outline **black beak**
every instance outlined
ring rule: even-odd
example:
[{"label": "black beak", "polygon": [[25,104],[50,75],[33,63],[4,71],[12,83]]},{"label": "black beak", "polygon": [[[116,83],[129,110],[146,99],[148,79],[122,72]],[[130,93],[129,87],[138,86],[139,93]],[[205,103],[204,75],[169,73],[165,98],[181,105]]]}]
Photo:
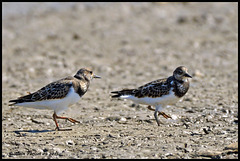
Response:
[{"label": "black beak", "polygon": [[94,74],[93,77],[94,78],[102,78],[99,76]]},{"label": "black beak", "polygon": [[192,76],[187,73],[183,76],[192,78]]}]

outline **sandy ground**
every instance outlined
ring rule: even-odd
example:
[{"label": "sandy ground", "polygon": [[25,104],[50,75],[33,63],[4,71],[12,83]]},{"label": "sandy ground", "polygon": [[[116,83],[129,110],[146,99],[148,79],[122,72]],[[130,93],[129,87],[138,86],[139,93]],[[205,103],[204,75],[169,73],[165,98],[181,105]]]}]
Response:
[{"label": "sandy ground", "polygon": [[[46,9],[43,4],[40,9],[34,9],[23,14],[7,16],[3,19],[2,68],[2,158],[164,158],[238,158],[238,44],[238,24],[237,3],[131,3],[87,4],[79,3],[65,9]],[[91,68],[97,74],[102,76],[102,80],[93,80],[88,91],[79,102],[73,105],[61,115],[71,117],[80,121],[78,125],[63,120],[59,120],[60,127],[73,129],[70,131],[54,131],[55,125],[52,119],[53,110],[39,110],[21,107],[9,108],[7,101],[37,90],[48,83],[73,74],[82,67]],[[175,68],[181,65],[186,66],[193,77],[189,91],[182,101],[164,110],[168,115],[175,116],[173,120],[161,118],[163,124],[158,127],[154,119],[153,112],[148,110],[145,105],[137,105],[130,101],[111,99],[110,91],[137,87],[153,80],[170,76]]]}]

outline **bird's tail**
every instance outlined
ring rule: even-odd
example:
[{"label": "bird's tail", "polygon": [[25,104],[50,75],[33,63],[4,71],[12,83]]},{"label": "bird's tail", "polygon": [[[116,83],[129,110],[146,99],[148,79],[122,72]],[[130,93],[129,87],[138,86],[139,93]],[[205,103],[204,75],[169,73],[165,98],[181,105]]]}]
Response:
[{"label": "bird's tail", "polygon": [[120,91],[113,91],[110,93],[116,94],[111,96],[113,98],[118,98],[125,95],[133,95],[135,90],[136,89],[124,89]]},{"label": "bird's tail", "polygon": [[12,106],[20,102],[17,100],[10,100],[9,103],[13,103],[8,105],[11,106]]},{"label": "bird's tail", "polygon": [[8,105],[11,106],[12,106],[19,103],[27,102],[31,102],[34,100],[31,99],[33,94],[29,92],[28,91],[28,95],[23,96],[16,98],[18,99],[10,100],[9,103],[11,102],[13,103]]}]

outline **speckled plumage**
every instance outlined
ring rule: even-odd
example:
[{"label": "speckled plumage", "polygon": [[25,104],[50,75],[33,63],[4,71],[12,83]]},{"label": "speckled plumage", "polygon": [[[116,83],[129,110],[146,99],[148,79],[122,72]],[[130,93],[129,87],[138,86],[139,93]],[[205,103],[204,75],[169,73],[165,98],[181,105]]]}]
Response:
[{"label": "speckled plumage", "polygon": [[175,103],[182,97],[186,94],[189,88],[189,80],[186,78],[191,77],[187,72],[187,68],[183,66],[180,66],[174,70],[173,75],[167,78],[161,79],[156,80],[139,87],[135,89],[125,89],[118,91],[116,91],[110,92],[116,94],[111,96],[113,97],[111,98],[116,98],[118,97],[131,100],[135,102],[140,104],[144,104],[157,107],[155,111],[160,111],[161,113],[162,107]]},{"label": "speckled plumage", "polygon": [[[19,106],[30,107],[38,109],[50,109],[54,110],[55,119],[56,121],[56,118],[62,118],[56,115],[66,109],[67,109],[68,106],[73,104],[77,102],[87,91],[89,87],[90,83],[90,81],[94,78],[101,78],[98,76],[94,75],[92,71],[84,68],[82,68],[73,76],[69,76],[67,77],[51,83],[47,85],[35,92],[18,98],[18,99],[8,101],[10,102],[14,102],[9,106],[14,106],[12,105]],[[76,120],[70,119],[74,122],[76,122]],[[58,125],[55,120],[56,124],[59,131]]]},{"label": "speckled plumage", "polygon": [[35,92],[18,98],[19,99],[14,100],[10,100],[9,102],[13,102],[15,103],[10,105],[13,105],[18,103],[29,102],[33,102],[45,100],[58,99],[64,98],[68,93],[70,88],[73,86],[74,89],[77,94],[81,97],[86,93],[90,83],[91,77],[88,78],[83,75],[84,72],[86,73],[87,70],[85,69],[84,68],[85,71],[83,72],[79,72],[79,71],[84,71],[81,68],[78,72],[75,76],[69,76],[67,77],[51,83],[42,88]]}]

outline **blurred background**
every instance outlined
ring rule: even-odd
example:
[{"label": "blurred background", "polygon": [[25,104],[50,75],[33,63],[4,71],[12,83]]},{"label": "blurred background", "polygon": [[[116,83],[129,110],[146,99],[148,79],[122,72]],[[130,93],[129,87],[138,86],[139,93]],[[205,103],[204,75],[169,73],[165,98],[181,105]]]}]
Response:
[{"label": "blurred background", "polygon": [[[166,112],[181,116],[192,117],[193,120],[203,119],[200,125],[193,121],[191,125],[198,130],[202,126],[209,126],[222,125],[230,128],[233,133],[226,132],[227,141],[220,136],[215,140],[220,140],[216,147],[215,142],[206,144],[212,149],[222,149],[225,145],[237,140],[237,127],[236,123],[238,119],[238,9],[238,3],[227,2],[209,3],[184,2],[134,3],[95,3],[91,2],[77,3],[55,2],[17,3],[3,2],[2,7],[2,97],[3,130],[28,127],[23,120],[31,114],[40,115],[47,112],[30,109],[20,108],[9,112],[8,104],[9,100],[26,94],[27,91],[33,92],[51,82],[76,73],[79,68],[86,67],[91,68],[96,74],[101,76],[102,80],[93,80],[89,90],[80,102],[70,108],[65,114],[77,119],[74,115],[84,122],[100,117],[119,116],[130,117],[129,121],[135,121],[140,116],[146,120],[153,118],[152,114],[145,107],[136,105],[130,102],[110,100],[110,92],[124,88],[134,88],[154,80],[170,76],[175,68],[182,65],[186,66],[193,77],[189,91],[183,102],[178,104],[177,108],[169,108]],[[182,158],[194,158],[195,150],[188,154],[183,154]],[[9,157],[8,148],[3,150],[5,157]],[[3,140],[8,141],[12,138],[4,134]],[[17,125],[13,123],[20,118],[24,119]],[[207,116],[212,117],[212,123],[205,120]],[[152,151],[145,155],[153,159]],[[145,126],[155,128],[153,120],[151,124]],[[156,158],[169,158],[158,154]],[[171,130],[175,134],[179,133],[176,128]],[[206,142],[214,141],[209,137]],[[120,157],[124,153],[113,155]],[[227,130],[220,127],[220,131]],[[175,156],[175,152],[168,149]]]}]

